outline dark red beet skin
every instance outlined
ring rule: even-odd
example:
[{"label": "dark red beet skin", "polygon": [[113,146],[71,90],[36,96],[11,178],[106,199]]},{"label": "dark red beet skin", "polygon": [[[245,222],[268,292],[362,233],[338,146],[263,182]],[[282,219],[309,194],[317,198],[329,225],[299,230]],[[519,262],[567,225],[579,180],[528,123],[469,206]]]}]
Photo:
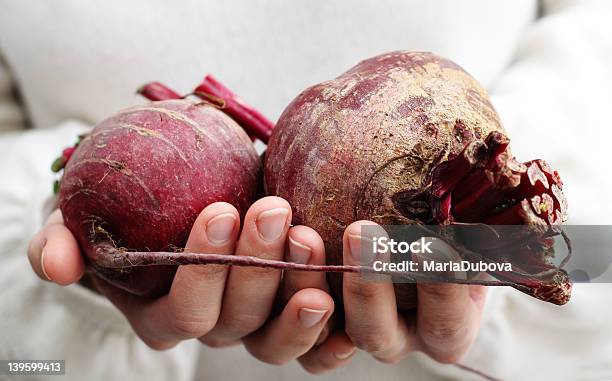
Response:
[{"label": "dark red beet skin", "polygon": [[175,251],[184,247],[193,222],[204,207],[216,201],[230,202],[243,214],[256,196],[258,179],[261,174],[260,161],[250,139],[240,126],[229,117],[209,104],[180,100],[158,101],[124,110],[100,123],[82,140],[66,165],[59,189],[59,203],[66,225],[75,235],[91,266],[98,275],[115,285],[136,294],[151,296],[164,294],[169,288],[177,266],[160,266],[108,268],[109,259],[105,250],[96,250],[96,243],[108,247],[109,243],[121,251]]},{"label": "dark red beet skin", "polygon": [[[306,224],[319,232],[325,242],[329,264],[342,264],[342,233],[348,224],[364,218],[383,224],[429,224],[482,223],[502,225],[558,225],[566,219],[566,205],[559,176],[542,160],[518,163],[508,149],[508,139],[497,114],[482,86],[459,66],[444,58],[425,52],[392,52],[365,60],[337,78],[313,86],[303,91],[282,113],[269,142],[264,165],[266,193],[286,198],[294,209],[294,224]],[[524,278],[508,279],[517,284],[524,283],[523,291],[538,298],[562,305],[569,300],[571,282],[563,270],[550,273],[545,283]],[[396,284],[400,310],[415,307],[416,289],[410,284]],[[548,262],[523,270],[532,275],[553,268]],[[340,277],[331,276],[332,286],[340,297]]]}]

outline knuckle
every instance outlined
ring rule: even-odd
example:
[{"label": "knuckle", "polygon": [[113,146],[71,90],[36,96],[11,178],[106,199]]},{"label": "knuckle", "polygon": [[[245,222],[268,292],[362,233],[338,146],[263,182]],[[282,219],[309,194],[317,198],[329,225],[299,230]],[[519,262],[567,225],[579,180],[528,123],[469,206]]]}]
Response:
[{"label": "knuckle", "polygon": [[387,337],[384,335],[372,333],[362,334],[349,327],[346,331],[347,335],[356,347],[369,353],[379,353],[383,352],[391,341],[391,338]]},{"label": "knuckle", "polygon": [[188,338],[194,338],[199,337],[210,331],[214,327],[214,323],[207,320],[196,320],[177,318],[172,319],[172,329],[178,336]]},{"label": "knuckle", "polygon": [[445,302],[456,298],[459,290],[461,289],[462,285],[437,284],[435,285],[428,285],[423,287],[424,292],[431,301],[436,302]]},{"label": "knuckle", "polygon": [[313,346],[316,339],[316,338],[311,337],[306,335],[299,334],[295,334],[295,332],[291,332],[289,337],[288,340],[289,341],[288,346],[296,348],[300,348],[307,349]]},{"label": "knuckle", "polygon": [[462,340],[465,335],[465,331],[461,327],[449,324],[445,324],[441,325],[432,325],[426,329],[426,335],[428,344],[439,345],[447,345],[451,343],[455,343]]},{"label": "knuckle", "polygon": [[227,266],[221,265],[186,265],[189,270],[189,276],[198,279],[210,279],[210,280],[219,278],[220,276],[225,277],[227,270]]},{"label": "knuckle", "polygon": [[381,289],[378,284],[364,284],[360,279],[355,279],[347,282],[347,293],[351,295],[351,296],[360,300],[373,300],[378,299],[381,295]]},{"label": "knuckle", "polygon": [[256,315],[241,313],[237,314],[231,313],[221,317],[221,324],[225,330],[232,332],[239,333],[242,335],[246,335],[255,331],[263,325],[265,321],[265,317],[261,317]]},{"label": "knuckle", "polygon": [[422,337],[422,341],[425,345],[426,351],[430,357],[438,362],[446,364],[453,364],[459,362],[467,352],[471,341],[465,329],[456,325],[445,324],[426,328]]}]

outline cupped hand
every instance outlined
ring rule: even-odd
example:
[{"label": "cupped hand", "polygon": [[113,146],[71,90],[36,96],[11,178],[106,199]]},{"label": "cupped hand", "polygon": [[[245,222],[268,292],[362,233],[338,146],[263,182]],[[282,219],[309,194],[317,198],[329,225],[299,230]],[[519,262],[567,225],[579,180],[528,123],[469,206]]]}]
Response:
[{"label": "cupped hand", "polygon": [[[242,343],[257,358],[268,363],[281,364],[301,356],[324,338],[333,345],[335,339],[328,336],[328,322],[334,311],[334,302],[327,292],[324,274],[289,274],[285,280],[292,291],[285,290],[281,313],[273,314],[273,307],[278,300],[281,271],[275,269],[235,267],[219,265],[186,265],[179,266],[168,294],[156,299],[143,298],[128,293],[94,277],[94,282],[99,292],[107,297],[125,316],[141,339],[152,348],[161,350],[171,348],[181,341],[196,338],[208,345],[215,347]],[[236,209],[229,204],[220,202],[212,204],[203,210],[193,225],[186,247],[189,252],[215,253],[256,256],[269,259],[284,259],[288,245],[288,255],[299,261],[306,260],[324,263],[323,245],[317,234],[302,226],[290,227],[291,209],[286,201],[277,197],[266,197],[255,202],[247,212],[240,230],[240,218]],[[76,282],[83,276],[85,269],[84,260],[74,237],[64,225],[59,209],[51,215],[43,229],[31,239],[28,256],[34,271],[42,279],[64,285]],[[340,350],[350,344],[339,342]],[[311,250],[308,259],[304,259],[308,248]]]},{"label": "cupped hand", "polygon": [[[374,281],[358,274],[346,273],[343,278],[343,291],[346,333],[357,347],[369,352],[374,358],[386,363],[396,363],[412,351],[423,351],[435,360],[444,363],[456,363],[466,355],[478,332],[486,295],[486,287],[478,286],[438,283],[434,284],[417,283],[417,306],[414,312],[401,314],[397,309],[394,288],[389,276],[375,275],[381,278]],[[362,227],[366,225],[377,225],[368,221],[357,221],[346,228],[343,239],[343,260],[345,264],[360,264],[361,245],[372,241],[362,234]]]},{"label": "cupped hand", "polygon": [[[133,296],[95,277],[95,283],[101,293],[108,297],[126,317],[142,340],[154,349],[168,349],[185,339],[196,338],[209,346],[218,347],[242,342],[250,353],[262,361],[273,364],[283,364],[295,358],[311,373],[321,373],[347,364],[358,347],[384,363],[396,363],[412,351],[423,351],[435,360],[446,363],[455,363],[465,355],[477,334],[486,294],[485,287],[444,284],[418,284],[418,306],[413,314],[403,314],[397,311],[394,289],[390,281],[371,281],[357,274],[343,274],[344,325],[335,321],[333,301],[329,295],[324,273],[287,271],[281,281],[281,271],[272,269],[231,267],[216,265],[189,265],[179,267],[169,294],[154,300]],[[246,214],[241,233],[238,211],[227,203],[214,203],[203,210],[193,226],[186,249],[193,252],[251,255],[271,259],[283,259],[298,263],[325,264],[325,251],[322,239],[314,230],[304,226],[290,227],[291,209],[285,200],[275,197],[265,197],[254,204]],[[61,212],[55,211],[42,229],[31,241],[28,255],[33,269],[42,279],[65,285],[77,282],[84,273],[84,262],[75,239],[63,223]],[[360,264],[361,226],[375,224],[368,221],[358,221],[348,226],[343,237],[343,258],[345,264]],[[274,304],[280,302],[283,307],[279,314],[272,314]],[[282,280],[282,291],[277,290]]]},{"label": "cupped hand", "polygon": [[[397,308],[394,288],[389,276],[376,275],[377,279],[353,273],[344,273],[343,280],[344,325],[338,324],[341,330],[331,333],[327,339],[298,359],[311,373],[322,373],[349,361],[356,347],[367,352],[379,361],[392,364],[400,361],[411,352],[422,351],[435,360],[444,363],[456,363],[467,353],[478,332],[486,294],[486,287],[451,284],[417,284],[418,302],[416,309],[410,313],[400,313]],[[347,265],[365,265],[361,249],[363,244],[371,244],[372,237],[362,236],[362,227],[368,225],[375,226],[366,229],[368,234],[379,229],[375,223],[368,221],[358,221],[346,227],[343,238],[343,263]],[[323,246],[317,232],[309,231],[310,241],[317,258],[324,257]],[[296,272],[287,276],[288,281],[292,277],[318,277],[320,274],[300,275]],[[291,281],[284,286],[291,288]]]}]

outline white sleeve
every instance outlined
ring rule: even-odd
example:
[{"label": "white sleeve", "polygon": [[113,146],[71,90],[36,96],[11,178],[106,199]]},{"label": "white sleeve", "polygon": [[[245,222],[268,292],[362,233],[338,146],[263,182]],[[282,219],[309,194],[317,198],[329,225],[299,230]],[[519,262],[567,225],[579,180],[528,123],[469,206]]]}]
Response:
[{"label": "white sleeve", "polygon": [[62,287],[42,281],[35,276],[28,262],[26,252],[29,239],[41,226],[43,219],[43,205],[52,193],[53,175],[50,170],[50,164],[63,148],[74,143],[78,134],[86,131],[91,127],[76,121],[67,121],[56,127],[32,130],[0,133],[0,243],[0,344],[0,359],[57,359],[66,361],[66,380],[108,380],[131,379],[164,380],[192,380],[199,345],[197,341],[184,342],[170,351],[158,352],[151,350],[135,335],[127,322],[109,301],[79,285]]},{"label": "white sleeve", "polygon": [[[570,222],[586,224],[610,223],[612,208],[606,197],[612,193],[612,181],[609,176],[610,149],[612,128],[609,117],[612,107],[612,30],[609,26],[612,19],[612,1],[570,0],[543,1],[543,16],[529,28],[516,52],[514,63],[505,71],[492,88],[493,101],[512,139],[512,151],[521,160],[542,157],[558,169],[564,181],[569,203]],[[610,356],[612,352],[612,305],[608,302],[612,285],[601,284],[575,284],[571,301],[565,306],[556,306],[533,299],[509,288],[490,288],[479,337],[464,363],[501,379],[612,379]]]},{"label": "white sleeve", "polygon": [[0,133],[6,131],[17,130],[25,128],[25,116],[23,111],[19,106],[15,97],[13,83],[8,69],[0,56]]},{"label": "white sleeve", "polygon": [[612,105],[612,30],[609,26],[612,19],[612,1],[602,0],[548,0],[542,2],[543,16],[528,29],[516,52],[513,63],[491,87],[492,100],[512,140],[511,146],[514,154],[522,161],[538,158],[546,159],[560,173],[569,205],[569,224],[612,224],[612,203],[605,201],[605,195],[612,195],[612,179],[607,175],[612,135],[610,112]]}]

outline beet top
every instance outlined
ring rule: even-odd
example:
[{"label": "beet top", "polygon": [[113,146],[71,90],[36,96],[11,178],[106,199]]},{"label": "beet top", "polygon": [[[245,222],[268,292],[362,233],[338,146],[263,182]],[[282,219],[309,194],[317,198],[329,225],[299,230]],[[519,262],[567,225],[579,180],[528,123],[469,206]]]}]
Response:
[{"label": "beet top", "polygon": [[[265,185],[267,193],[285,198],[294,208],[294,223],[310,226],[320,233],[326,244],[329,261],[334,265],[342,262],[342,232],[353,220],[368,219],[383,224],[429,224],[482,223],[504,225],[558,225],[566,219],[566,205],[559,176],[542,160],[518,163],[508,149],[508,141],[497,114],[482,86],[455,63],[430,53],[418,52],[393,52],[365,60],[335,79],[312,86],[301,93],[283,112],[269,142],[265,163]],[[537,261],[533,268],[522,270],[535,276],[547,271],[545,282],[522,279],[509,279],[525,286],[522,290],[538,298],[561,304],[569,300],[571,284],[565,272],[544,261]],[[399,308],[408,309],[415,305],[414,285],[397,284]],[[331,279],[336,291],[340,290],[338,277]]]},{"label": "beet top", "polygon": [[250,139],[240,126],[224,113],[204,102],[196,103],[184,100],[166,100],[126,109],[98,124],[80,143],[66,164],[59,188],[59,203],[66,225],[76,237],[91,266],[97,274],[113,284],[136,294],[152,296],[167,292],[177,266],[127,267],[113,269],[112,258],[126,251],[176,251],[184,246],[193,222],[204,207],[216,201],[231,202],[243,215],[256,196],[258,180],[261,172],[260,161]]}]

